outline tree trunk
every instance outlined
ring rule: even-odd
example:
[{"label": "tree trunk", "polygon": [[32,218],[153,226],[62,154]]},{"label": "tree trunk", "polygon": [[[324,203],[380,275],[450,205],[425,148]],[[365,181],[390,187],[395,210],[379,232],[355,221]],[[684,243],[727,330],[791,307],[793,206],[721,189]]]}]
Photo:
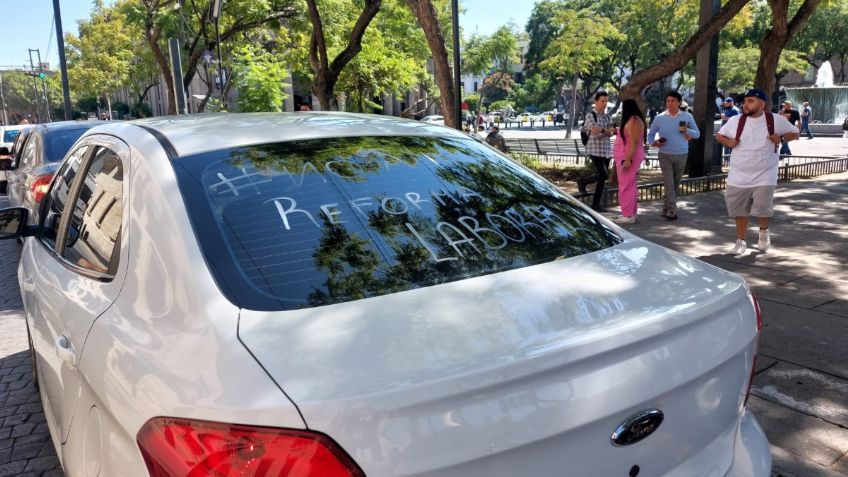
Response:
[{"label": "tree trunk", "polygon": [[572,104],[570,118],[571,120],[568,128],[566,134],[566,139],[571,138],[572,129],[573,129],[576,123],[577,115],[577,96],[578,78],[575,74],[572,85]]},{"label": "tree trunk", "polygon": [[780,56],[785,47],[795,36],[811,17],[821,0],[805,0],[790,22],[789,20],[789,0],[767,0],[772,11],[772,28],[767,30],[760,44],[761,55],[755,78],[755,87],[764,91],[771,97],[775,90],[776,73]]},{"label": "tree trunk", "polygon": [[108,112],[107,116],[110,121],[113,120],[111,102],[111,100],[109,95],[106,95],[106,97]]},{"label": "tree trunk", "polygon": [[309,60],[315,76],[312,86],[312,93],[318,97],[321,110],[337,110],[337,105],[333,104],[334,89],[342,70],[361,50],[361,42],[367,27],[380,9],[382,0],[364,0],[365,6],[356,23],[351,33],[346,48],[335,57],[331,63],[329,62],[322,22],[315,0],[306,0],[313,29],[310,43]]},{"label": "tree trunk", "polygon": [[663,62],[637,72],[632,76],[630,80],[621,90],[620,97],[624,99],[636,99],[640,106],[645,111],[645,102],[641,95],[643,89],[655,81],[675,73],[688,63],[707,42],[716,34],[747,4],[750,0],[728,0],[718,13],[707,23],[702,26],[679,48]]},{"label": "tree trunk", "polygon": [[154,55],[155,60],[159,67],[166,85],[166,90],[168,97],[168,115],[176,115],[176,97],[173,78],[168,60],[158,43],[161,36],[161,28],[157,26],[151,25],[146,29],[146,39]]},{"label": "tree trunk", "polygon": [[448,54],[444,37],[441,30],[436,12],[431,0],[406,0],[407,4],[418,20],[425,34],[433,59],[436,78],[440,93],[440,103],[445,125],[454,128],[458,128],[460,119],[456,117],[455,104],[457,92],[454,87],[452,70],[448,58]]}]

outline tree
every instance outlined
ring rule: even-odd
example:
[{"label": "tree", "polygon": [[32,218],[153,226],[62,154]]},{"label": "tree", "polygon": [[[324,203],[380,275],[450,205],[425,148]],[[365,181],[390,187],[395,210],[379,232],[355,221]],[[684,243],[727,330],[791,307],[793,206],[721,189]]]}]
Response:
[{"label": "tree", "polygon": [[[754,82],[756,70],[760,57],[760,49],[752,47],[743,48],[729,48],[721,50],[719,56],[718,79],[718,88],[723,91],[746,91]],[[783,50],[777,69],[777,76],[782,77],[791,72],[803,73],[806,69],[807,64],[803,53],[790,50]]]},{"label": "tree", "polygon": [[730,21],[750,0],[728,0],[714,17],[705,23],[679,47],[661,62],[635,72],[627,83],[620,90],[620,99],[635,99],[641,101],[641,91],[654,82],[672,74],[680,69],[694,57],[700,49]]},{"label": "tree", "polygon": [[250,112],[272,111],[277,112],[281,111],[283,103],[287,96],[284,92],[284,80],[288,74],[279,58],[259,47],[245,45],[234,53],[233,76],[235,82],[239,89],[238,105],[241,111]]},{"label": "tree", "polygon": [[130,62],[133,56],[132,49],[132,40],[125,29],[125,18],[119,11],[104,8],[102,4],[96,3],[91,19],[79,22],[79,37],[67,33],[65,40],[67,55],[69,80],[81,94],[106,98],[109,119],[112,119],[111,96],[129,80]]},{"label": "tree", "polygon": [[503,72],[496,72],[485,78],[482,85],[479,90],[480,96],[491,102],[506,99],[515,86],[515,82],[511,74]]},{"label": "tree", "polygon": [[[818,68],[824,62],[836,57],[843,66],[848,60],[848,20],[848,2],[842,1],[832,1],[819,5],[808,22],[789,43],[787,47],[804,53],[806,61],[812,66]],[[843,68],[839,71],[835,71],[839,83],[845,83],[845,69]]]},{"label": "tree", "polygon": [[[213,0],[122,0],[118,4],[129,20],[144,32],[144,37],[165,82],[169,106],[169,114],[176,114],[176,99],[171,67],[167,54],[167,37],[182,38],[181,46],[184,69],[181,86],[186,90],[197,73],[204,51],[217,51],[218,44],[212,13]],[[247,41],[248,35],[257,29],[271,26],[277,28],[283,20],[291,18],[297,13],[296,0],[224,0],[220,20],[220,42],[238,49],[239,42]]]},{"label": "tree", "polygon": [[364,6],[350,33],[346,46],[330,61],[324,27],[316,0],[306,0],[312,27],[312,33],[310,41],[309,59],[314,75],[312,86],[312,92],[316,95],[323,110],[334,110],[339,108],[333,103],[334,89],[342,70],[361,50],[362,39],[368,26],[376,15],[380,8],[382,0],[364,0]]},{"label": "tree", "polygon": [[772,12],[771,21],[771,27],[767,29],[760,43],[760,50],[761,54],[754,82],[755,86],[769,94],[775,90],[776,74],[781,53],[789,42],[795,37],[814,12],[821,0],[804,0],[790,20],[790,0],[767,0]]},{"label": "tree", "polygon": [[[563,80],[569,77],[572,81],[572,107],[571,116],[573,125],[577,117],[576,102],[577,84],[579,76],[588,74],[594,66],[612,56],[613,52],[607,47],[607,41],[616,39],[622,36],[607,18],[596,18],[590,10],[582,10],[578,11],[566,9],[558,12],[555,18],[557,33],[546,51],[547,58],[541,62],[540,67],[557,79]],[[571,127],[567,132],[567,137],[570,137]]]}]

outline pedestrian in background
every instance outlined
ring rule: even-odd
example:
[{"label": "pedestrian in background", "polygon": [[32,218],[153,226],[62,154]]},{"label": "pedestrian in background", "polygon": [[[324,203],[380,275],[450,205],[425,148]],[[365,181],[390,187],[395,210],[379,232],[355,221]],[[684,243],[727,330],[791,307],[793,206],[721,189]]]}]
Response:
[{"label": "pedestrian in background", "polygon": [[803,104],[803,110],[801,113],[802,130],[807,136],[808,141],[814,138],[810,130],[809,125],[812,118],[812,111],[808,101],[804,101]]},{"label": "pedestrian in background", "polygon": [[[801,116],[797,109],[792,108],[792,104],[790,100],[783,103],[783,108],[780,112],[792,125],[799,129]],[[788,145],[788,141],[782,141],[780,149],[780,155],[792,155],[791,151]]]},{"label": "pedestrian in background", "polygon": [[594,182],[595,186],[591,208],[604,213],[605,209],[602,204],[603,194],[606,182],[609,176],[609,163],[611,155],[610,137],[615,134],[615,128],[610,115],[606,113],[608,101],[608,93],[601,91],[595,95],[595,104],[594,109],[586,114],[583,128],[589,136],[586,146],[594,171],[592,176],[579,178],[577,182],[579,192],[585,194],[587,185]]},{"label": "pedestrian in background", "polygon": [[490,131],[485,140],[488,144],[497,149],[505,153],[509,151],[505,141],[504,137],[499,133],[499,126],[493,125],[490,129]]},{"label": "pedestrian in background", "polygon": [[669,220],[677,220],[677,197],[688,154],[689,140],[700,138],[700,132],[691,114],[680,110],[682,99],[681,95],[676,91],[672,91],[667,94],[666,101],[666,111],[656,116],[648,133],[648,139],[652,147],[659,148],[658,156],[664,183],[665,201],[662,212],[662,216]]},{"label": "pedestrian in background", "polygon": [[765,109],[769,99],[764,92],[758,89],[751,89],[746,93],[742,107],[742,115],[732,117],[719,131],[716,138],[720,143],[732,149],[731,164],[728,176],[725,197],[728,215],[735,218],[736,230],[736,240],[731,254],[741,256],[747,250],[746,235],[750,216],[758,217],[759,228],[758,245],[760,252],[765,252],[770,246],[769,224],[770,218],[773,214],[773,196],[777,182],[779,161],[778,144],[796,139],[800,136],[799,130],[781,114],[773,114]]},{"label": "pedestrian in background", "polygon": [[638,171],[645,156],[644,141],[646,128],[643,114],[635,100],[628,99],[623,102],[621,124],[618,130],[613,150],[613,160],[615,165],[618,181],[619,199],[621,211],[621,216],[615,221],[628,224],[635,223],[637,212],[637,179]]},{"label": "pedestrian in background", "polygon": [[[726,97],[722,105],[721,116],[721,125],[723,126],[732,117],[741,114],[739,110],[735,105],[735,100],[731,97]],[[731,153],[731,149],[727,147],[723,147],[723,152],[724,156],[729,156]]]},{"label": "pedestrian in background", "polygon": [[722,106],[721,117],[721,125],[727,124],[728,119],[734,116],[740,114],[739,108],[735,107],[735,100],[731,97],[727,97],[724,101]]}]

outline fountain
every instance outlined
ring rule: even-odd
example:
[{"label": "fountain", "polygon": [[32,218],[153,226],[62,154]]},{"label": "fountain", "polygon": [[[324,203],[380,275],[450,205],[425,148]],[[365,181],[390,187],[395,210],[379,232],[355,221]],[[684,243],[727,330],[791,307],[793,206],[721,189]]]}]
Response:
[{"label": "fountain", "polygon": [[[833,80],[834,76],[832,67],[829,61],[825,61],[818,70],[814,87],[792,88],[786,88],[787,100],[791,101],[796,109],[802,112],[804,100],[809,102],[813,112],[812,123],[818,122],[829,124],[840,124],[848,114],[848,86],[834,86]],[[840,128],[834,128],[827,127],[827,132],[842,133]],[[812,128],[815,135],[817,129],[826,132],[820,127]]]}]

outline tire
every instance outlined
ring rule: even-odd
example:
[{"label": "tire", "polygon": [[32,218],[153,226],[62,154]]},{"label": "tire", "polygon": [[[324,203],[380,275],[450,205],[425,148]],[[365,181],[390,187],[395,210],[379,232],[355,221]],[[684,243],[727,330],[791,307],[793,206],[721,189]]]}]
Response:
[{"label": "tire", "polygon": [[35,352],[28,323],[27,324],[27,333],[30,355],[31,364],[32,370],[32,379],[34,387],[36,391],[40,391],[38,376],[38,371]]}]

